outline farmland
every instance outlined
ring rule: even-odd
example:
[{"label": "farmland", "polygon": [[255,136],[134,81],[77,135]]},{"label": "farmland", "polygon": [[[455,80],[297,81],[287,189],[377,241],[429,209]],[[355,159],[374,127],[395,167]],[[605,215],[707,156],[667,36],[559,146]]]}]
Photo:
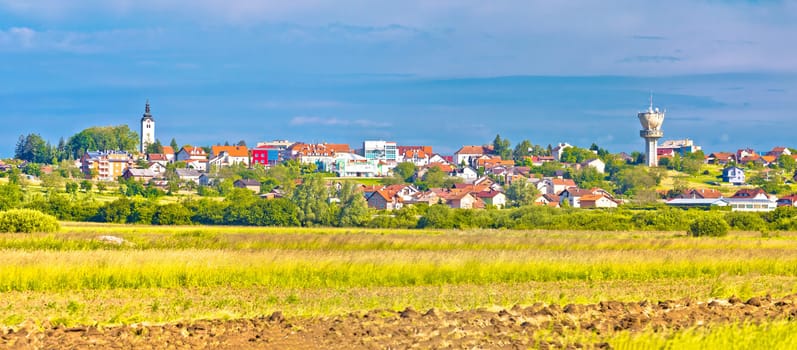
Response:
[{"label": "farmland", "polygon": [[[173,325],[204,324],[203,329],[233,327],[251,330],[260,321],[263,335],[283,335],[300,343],[303,332],[311,339],[372,328],[374,334],[403,328],[414,317],[410,311],[417,310],[418,318],[410,324],[426,329],[425,334],[437,334],[461,321],[462,340],[476,335],[464,321],[500,319],[503,331],[472,338],[490,344],[595,344],[617,346],[705,346],[735,339],[739,345],[752,336],[776,337],[780,346],[796,341],[789,313],[793,305],[790,295],[797,293],[797,234],[782,232],[772,235],[755,232],[734,232],[722,238],[691,238],[683,232],[645,232],[349,229],[341,228],[267,228],[186,226],[164,227],[125,225],[63,223],[60,232],[49,234],[0,234],[0,294],[5,302],[0,308],[2,331],[48,332],[88,326],[101,334],[124,331],[144,342],[147,334],[167,334],[173,329],[192,345],[191,335]],[[650,318],[634,327],[590,327],[598,309],[605,315],[607,302],[620,303],[619,311],[630,312],[640,304]],[[379,338],[374,335],[359,337],[345,333],[335,344],[424,344],[422,337]],[[668,321],[665,310],[679,308],[701,316]],[[564,308],[571,304],[586,309],[575,316],[579,322],[563,322]],[[101,240],[102,235],[123,238],[122,244]],[[707,312],[709,303],[728,312]],[[529,321],[541,312],[547,315],[545,320]],[[329,331],[329,323],[342,324],[337,331]],[[421,318],[432,308],[435,319]],[[669,308],[657,306],[660,301],[674,305]],[[624,318],[606,313],[607,320]],[[536,324],[534,331],[519,326]],[[134,330],[149,327],[145,335]],[[12,342],[15,338],[6,334],[3,339]],[[234,339],[219,344],[232,346]],[[752,298],[763,302],[743,303]]]}]

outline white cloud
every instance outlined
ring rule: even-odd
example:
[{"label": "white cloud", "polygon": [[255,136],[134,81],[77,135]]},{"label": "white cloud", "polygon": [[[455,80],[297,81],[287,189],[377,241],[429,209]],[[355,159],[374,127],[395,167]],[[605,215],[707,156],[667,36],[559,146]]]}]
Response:
[{"label": "white cloud", "polygon": [[[56,24],[70,22],[83,24],[111,19],[120,26],[136,26],[139,18],[168,27],[170,23],[197,24],[192,29],[172,28],[178,31],[222,30],[283,25],[282,29],[257,37],[263,49],[277,41],[325,54],[331,49],[342,48],[363,71],[396,72],[430,76],[563,75],[662,75],[743,71],[797,72],[797,61],[779,58],[797,56],[797,47],[789,45],[797,28],[797,2],[758,2],[677,0],[662,2],[625,0],[606,2],[583,0],[568,1],[514,0],[491,2],[472,0],[420,0],[363,2],[359,0],[324,1],[318,0],[176,0],[172,1],[150,0],[0,0],[0,9],[30,20]],[[99,46],[115,44],[102,42]],[[344,50],[356,45],[355,50]]]},{"label": "white cloud", "polygon": [[335,118],[326,118],[311,116],[296,116],[290,120],[290,125],[299,126],[339,126],[344,127],[349,126],[353,126],[365,128],[381,128],[390,127],[391,123],[361,119],[352,120]]},{"label": "white cloud", "polygon": [[0,48],[13,49],[26,49],[31,48],[34,44],[35,38],[37,33],[32,29],[25,27],[13,27],[4,31],[0,30]]}]

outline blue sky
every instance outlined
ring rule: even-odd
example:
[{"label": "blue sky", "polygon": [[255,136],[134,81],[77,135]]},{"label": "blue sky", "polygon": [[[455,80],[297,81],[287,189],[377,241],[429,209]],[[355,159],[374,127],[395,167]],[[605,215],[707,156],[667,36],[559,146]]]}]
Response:
[{"label": "blue sky", "polygon": [[204,145],[245,140],[249,143],[273,139],[360,144],[363,139],[388,139],[404,144],[430,144],[442,153],[451,153],[463,144],[489,143],[497,133],[515,142],[525,139],[544,145],[565,141],[587,147],[592,141],[615,152],[644,149],[635,113],[646,107],[649,92],[654,91],[656,104],[668,110],[664,125],[665,138],[691,138],[711,151],[751,147],[764,150],[776,145],[797,146],[794,141],[797,98],[797,3],[776,1],[548,1],[514,0],[490,2],[461,0],[339,1],[196,0],[192,1],[118,0],[0,0],[0,141],[0,157],[10,157],[18,135],[35,132],[54,142],[90,126],[128,124],[135,129],[148,97],[157,123],[157,139]]}]

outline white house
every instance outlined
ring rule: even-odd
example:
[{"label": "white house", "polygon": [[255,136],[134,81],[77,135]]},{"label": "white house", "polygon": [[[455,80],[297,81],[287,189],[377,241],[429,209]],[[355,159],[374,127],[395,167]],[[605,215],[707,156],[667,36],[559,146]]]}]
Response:
[{"label": "white house", "polygon": [[176,154],[175,159],[178,161],[183,161],[196,160],[207,161],[207,153],[201,147],[185,146]]},{"label": "white house", "polygon": [[573,146],[565,142],[561,143],[560,142],[557,146],[552,149],[552,155],[555,160],[560,161],[563,153],[565,149],[573,147]]},{"label": "white house", "polygon": [[227,167],[238,164],[243,164],[249,167],[250,161],[249,152],[246,146],[221,146],[217,145],[211,147],[210,159],[209,163],[211,166],[222,167]]},{"label": "white house", "polygon": [[582,196],[579,201],[581,208],[615,208],[619,205],[615,200],[604,194],[600,193],[598,194],[590,194]]},{"label": "white house", "polygon": [[445,158],[438,154],[433,154],[429,159],[428,164],[434,163],[449,164],[449,163]]},{"label": "white house", "polygon": [[201,173],[198,171],[194,169],[176,169],[175,171],[178,177],[181,181],[192,182],[199,184],[199,180]]},{"label": "white house", "polygon": [[451,175],[457,177],[462,178],[464,183],[471,184],[478,179],[478,172],[470,167],[466,166],[465,168],[459,169],[454,170]]},{"label": "white house", "polygon": [[547,178],[545,178],[537,183],[537,188],[541,193],[546,194],[553,194],[557,195],[561,192],[568,188],[577,186],[573,179]]},{"label": "white house", "polygon": [[599,173],[604,173],[605,171],[605,164],[601,159],[597,158],[593,159],[582,162],[581,165],[583,167],[587,166],[595,168]]},{"label": "white house", "polygon": [[472,165],[474,159],[482,156],[486,154],[492,154],[492,149],[486,146],[479,146],[471,145],[469,146],[462,146],[459,150],[455,152],[454,156],[454,160],[457,165],[465,164],[466,165]]}]

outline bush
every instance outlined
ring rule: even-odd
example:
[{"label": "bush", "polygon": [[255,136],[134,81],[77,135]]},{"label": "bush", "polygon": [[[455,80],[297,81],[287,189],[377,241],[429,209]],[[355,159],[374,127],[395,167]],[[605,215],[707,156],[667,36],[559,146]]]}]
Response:
[{"label": "bush", "polygon": [[689,234],[696,237],[705,236],[718,237],[727,235],[730,227],[726,221],[721,218],[712,216],[698,218],[691,223],[689,227]]},{"label": "bush", "polygon": [[758,213],[744,212],[731,212],[726,214],[725,219],[731,227],[737,230],[752,231],[758,231],[766,228],[767,224],[762,217]]},{"label": "bush", "polygon": [[48,215],[36,210],[28,209],[13,209],[4,212],[0,212],[0,232],[13,233],[22,232],[26,233],[41,232],[54,232],[58,230],[60,226],[57,220],[54,216]]}]

